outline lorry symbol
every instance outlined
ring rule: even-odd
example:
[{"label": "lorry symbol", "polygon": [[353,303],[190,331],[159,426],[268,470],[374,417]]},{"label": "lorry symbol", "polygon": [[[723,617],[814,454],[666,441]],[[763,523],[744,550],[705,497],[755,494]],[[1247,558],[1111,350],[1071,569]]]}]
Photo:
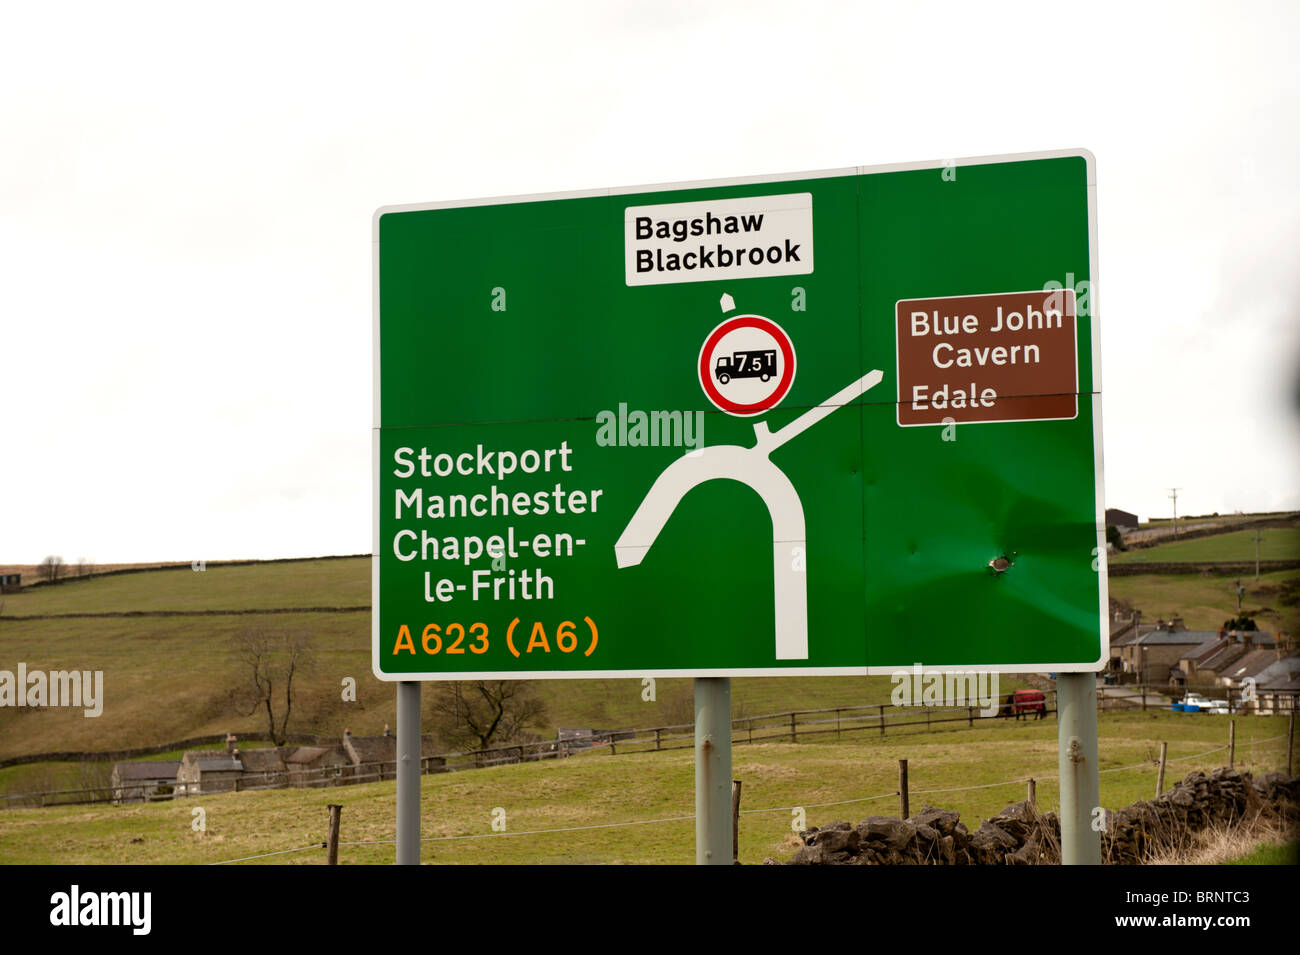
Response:
[{"label": "lorry symbol", "polygon": [[721,385],[725,385],[733,378],[750,378],[757,377],[765,383],[776,374],[776,349],[736,351],[731,357],[725,355],[718,357],[714,371],[715,376]]}]

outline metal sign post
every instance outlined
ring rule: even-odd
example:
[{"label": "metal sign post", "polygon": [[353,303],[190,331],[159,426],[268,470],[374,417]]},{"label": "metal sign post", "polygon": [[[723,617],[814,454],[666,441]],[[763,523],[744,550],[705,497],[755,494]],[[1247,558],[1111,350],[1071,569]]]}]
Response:
[{"label": "metal sign post", "polygon": [[420,865],[420,776],[422,749],[421,744],[421,683],[414,681],[404,681],[397,684],[397,835],[396,864],[401,865]]},{"label": "metal sign post", "polygon": [[732,865],[732,846],[733,842],[731,800],[732,777],[731,740],[731,690],[729,678],[696,678],[694,682],[695,728],[695,785],[696,863],[700,865]]},{"label": "metal sign post", "polygon": [[1090,672],[1057,674],[1058,750],[1062,865],[1101,865],[1100,831],[1093,828],[1094,811],[1099,809],[1098,740],[1096,705],[1096,675]]}]

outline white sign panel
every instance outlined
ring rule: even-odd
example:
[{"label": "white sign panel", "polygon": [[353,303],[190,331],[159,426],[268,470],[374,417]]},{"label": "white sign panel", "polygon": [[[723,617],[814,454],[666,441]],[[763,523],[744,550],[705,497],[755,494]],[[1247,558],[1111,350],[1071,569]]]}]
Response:
[{"label": "white sign panel", "polygon": [[793,194],[632,207],[625,210],[625,265],[627,286],[640,286],[813,273],[812,194]]}]

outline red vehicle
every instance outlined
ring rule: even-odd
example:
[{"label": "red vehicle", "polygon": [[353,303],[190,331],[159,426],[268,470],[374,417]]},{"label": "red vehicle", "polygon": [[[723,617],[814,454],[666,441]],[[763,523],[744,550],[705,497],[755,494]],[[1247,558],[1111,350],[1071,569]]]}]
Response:
[{"label": "red vehicle", "polygon": [[1005,717],[1014,716],[1018,721],[1021,717],[1039,719],[1043,719],[1046,715],[1046,694],[1039,690],[1021,689],[1008,694],[999,715]]}]

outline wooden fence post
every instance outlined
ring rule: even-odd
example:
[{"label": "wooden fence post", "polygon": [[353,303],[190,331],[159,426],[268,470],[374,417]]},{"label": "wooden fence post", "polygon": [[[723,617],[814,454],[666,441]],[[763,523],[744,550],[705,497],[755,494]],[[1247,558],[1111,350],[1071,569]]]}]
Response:
[{"label": "wooden fence post", "polygon": [[791,741],[796,742],[796,712],[790,712],[790,723]]},{"label": "wooden fence post", "polygon": [[343,805],[335,804],[329,804],[329,826],[327,844],[327,865],[334,866],[338,864],[338,847],[341,811]]},{"label": "wooden fence post", "polygon": [[738,849],[738,834],[739,812],[741,793],[741,781],[737,780],[732,780],[732,800],[733,846],[733,864],[739,864]]},{"label": "wooden fence post", "polygon": [[1233,770],[1235,757],[1235,720],[1230,720],[1229,727],[1229,739],[1228,748],[1229,752],[1228,763],[1228,768]]},{"label": "wooden fence post", "polygon": [[661,749],[661,728],[655,728],[655,750],[658,751]]},{"label": "wooden fence post", "polygon": [[1287,767],[1286,771],[1288,776],[1292,776],[1292,760],[1294,733],[1295,713],[1296,698],[1292,697],[1292,710],[1289,717],[1288,728]]},{"label": "wooden fence post", "polygon": [[909,818],[908,764],[907,759],[899,759],[899,787],[901,818],[905,819]]},{"label": "wooden fence post", "polygon": [[1159,764],[1156,791],[1156,797],[1160,795],[1163,789],[1166,765],[1167,749],[1167,742],[1162,742],[1160,750]]},{"label": "wooden fence post", "polygon": [[880,732],[883,737],[885,734],[885,723],[884,706],[882,703],[879,707]]}]

